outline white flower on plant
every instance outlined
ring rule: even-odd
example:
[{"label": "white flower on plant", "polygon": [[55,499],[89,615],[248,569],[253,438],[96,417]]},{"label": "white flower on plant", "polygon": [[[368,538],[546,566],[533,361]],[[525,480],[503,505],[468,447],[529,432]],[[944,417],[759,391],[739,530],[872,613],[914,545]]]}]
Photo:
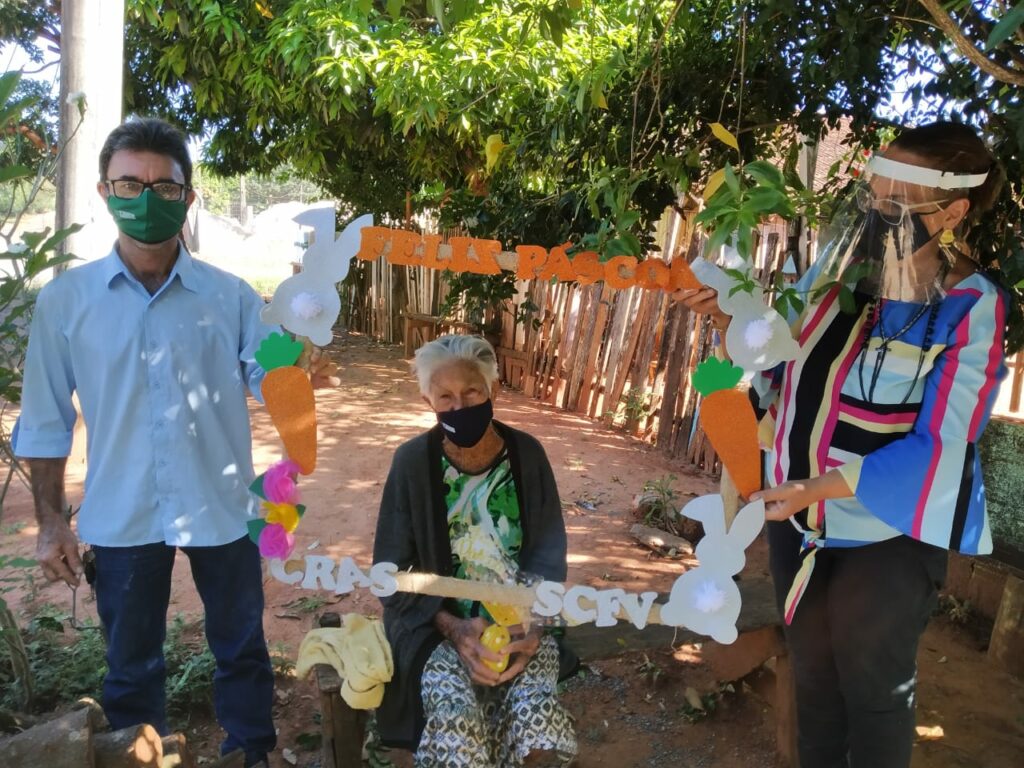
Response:
[{"label": "white flower on plant", "polygon": [[28,245],[23,242],[11,243],[8,248],[8,252],[14,254],[21,254],[27,252],[29,249]]},{"label": "white flower on plant", "polygon": [[479,222],[477,217],[473,216],[468,216],[463,219],[463,224],[469,229],[475,228]]}]

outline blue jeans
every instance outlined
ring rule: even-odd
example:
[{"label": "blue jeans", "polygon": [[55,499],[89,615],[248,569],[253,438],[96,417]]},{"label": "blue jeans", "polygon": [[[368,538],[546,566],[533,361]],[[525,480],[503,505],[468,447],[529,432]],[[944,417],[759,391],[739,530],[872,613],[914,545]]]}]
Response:
[{"label": "blue jeans", "polygon": [[[260,557],[256,546],[246,537],[222,546],[181,548],[188,556],[194,581],[205,608],[206,639],[215,658],[214,701],[216,716],[227,735],[221,747],[222,755],[240,748],[246,752],[246,766],[259,761],[275,746],[276,738],[271,715],[274,679],[262,626],[264,603]],[[169,733],[166,716],[164,642],[175,548],[161,543],[127,547],[92,547],[96,557],[96,596],[99,616],[106,634],[108,671],[103,686],[103,707],[113,730],[149,722],[163,734]]]}]

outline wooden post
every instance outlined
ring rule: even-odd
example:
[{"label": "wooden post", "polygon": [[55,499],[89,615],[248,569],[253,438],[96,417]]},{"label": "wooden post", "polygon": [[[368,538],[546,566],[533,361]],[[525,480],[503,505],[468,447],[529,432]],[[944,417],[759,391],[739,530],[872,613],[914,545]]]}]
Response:
[{"label": "wooden post", "polygon": [[[364,734],[364,722],[362,713],[351,708],[340,696],[341,681],[334,668],[326,665],[316,665],[315,676],[320,697],[322,740],[322,755],[321,768],[357,768],[361,765]],[[341,616],[335,612],[326,612],[319,621],[320,627],[341,627]]]},{"label": "wooden post", "polygon": [[[82,224],[86,227],[63,242],[62,251],[87,259],[100,259],[108,253],[116,235],[116,228],[95,188],[99,178],[97,163],[101,147],[107,136],[122,120],[122,95],[124,0],[64,0],[61,4],[60,118],[61,143],[68,142],[60,160],[56,208],[56,225],[59,230],[75,223]],[[86,109],[84,119],[80,117],[78,102],[68,97],[80,93],[85,95]],[[77,126],[79,130],[72,140],[71,135]]]},{"label": "wooden post", "polygon": [[163,758],[161,768],[196,768],[196,764],[183,734],[177,733],[162,739]]},{"label": "wooden post", "polygon": [[93,734],[98,724],[95,713],[87,707],[73,711],[53,720],[37,725],[29,730],[0,741],[0,764],[5,768],[74,768],[93,765]]},{"label": "wooden post", "polygon": [[163,745],[160,735],[153,726],[146,724],[136,726],[108,733],[96,734],[93,740],[95,768],[162,768],[163,756]]},{"label": "wooden post", "polygon": [[996,618],[994,624],[987,656],[989,660],[1017,677],[1024,677],[1024,580],[1013,574],[1008,574]]}]

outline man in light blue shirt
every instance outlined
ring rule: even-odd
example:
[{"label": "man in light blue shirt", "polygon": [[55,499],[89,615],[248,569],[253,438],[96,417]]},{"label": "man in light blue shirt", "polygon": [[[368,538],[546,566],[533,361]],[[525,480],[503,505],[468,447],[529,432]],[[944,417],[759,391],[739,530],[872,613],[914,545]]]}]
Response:
[{"label": "man in light blue shirt", "polygon": [[273,678],[262,627],[263,598],[261,564],[257,548],[247,537],[246,522],[255,512],[247,489],[254,476],[246,392],[259,398],[264,372],[253,359],[259,342],[273,330],[258,318],[263,301],[243,280],[193,259],[177,239],[192,200],[191,165],[183,135],[164,121],[141,118],[113,130],[101,151],[99,189],[120,230],[115,248],[103,259],[70,270],[42,289],[36,304],[25,366],[22,410],[14,447],[17,455],[28,459],[39,529],[37,556],[47,578],[77,586],[83,569],[77,539],[63,516],[64,474],[76,416],[71,395],[77,392],[87,430],[88,469],[84,498],[77,520],[78,535],[95,553],[97,607],[108,638],[108,673],[104,683],[104,709],[115,730],[147,721],[166,733],[163,644],[175,548],[185,551],[206,612],[205,633],[217,661],[214,699],[218,718],[227,733],[222,751],[245,750],[247,766],[263,764],[276,742],[271,714]]}]

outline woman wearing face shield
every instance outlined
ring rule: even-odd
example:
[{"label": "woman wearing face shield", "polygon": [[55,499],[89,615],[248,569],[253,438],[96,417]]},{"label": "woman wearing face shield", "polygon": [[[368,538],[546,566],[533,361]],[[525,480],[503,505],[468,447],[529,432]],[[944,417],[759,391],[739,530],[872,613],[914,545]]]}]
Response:
[{"label": "woman wearing face shield", "polygon": [[[566,536],[557,486],[544,450],[532,436],[493,420],[493,402],[499,392],[497,360],[492,346],[480,337],[451,335],[427,343],[416,352],[414,366],[423,399],[437,416],[437,426],[397,448],[383,494],[374,547],[374,562],[393,562],[401,569],[500,583],[513,583],[527,575],[560,582],[566,579]],[[402,593],[383,599],[385,628],[393,650],[395,673],[376,716],[383,743],[415,751],[417,768],[512,768],[523,765],[561,765],[576,754],[576,738],[568,715],[556,699],[560,649],[555,638],[528,624],[511,628],[512,642],[497,652],[486,647],[481,638],[492,618],[484,604]]]},{"label": "woman wearing face shield", "polygon": [[[1008,297],[980,269],[964,239],[968,230],[993,203],[1002,175],[987,148],[971,129],[955,123],[938,123],[905,131],[880,155],[869,162],[867,177],[822,234],[819,259],[797,287],[808,296],[806,309],[791,320],[801,348],[798,358],[754,378],[754,387],[766,412],[761,439],[771,444],[766,463],[766,490],[752,497],[766,500],[772,572],[796,675],[800,761],[803,768],[906,768],[913,744],[917,646],[944,581],[948,549],[973,554],[992,552],[977,445],[1005,371],[1002,348]],[[710,290],[677,294],[692,310],[711,313],[720,328],[728,323]],[[854,288],[855,307],[842,308],[836,280]]]}]

